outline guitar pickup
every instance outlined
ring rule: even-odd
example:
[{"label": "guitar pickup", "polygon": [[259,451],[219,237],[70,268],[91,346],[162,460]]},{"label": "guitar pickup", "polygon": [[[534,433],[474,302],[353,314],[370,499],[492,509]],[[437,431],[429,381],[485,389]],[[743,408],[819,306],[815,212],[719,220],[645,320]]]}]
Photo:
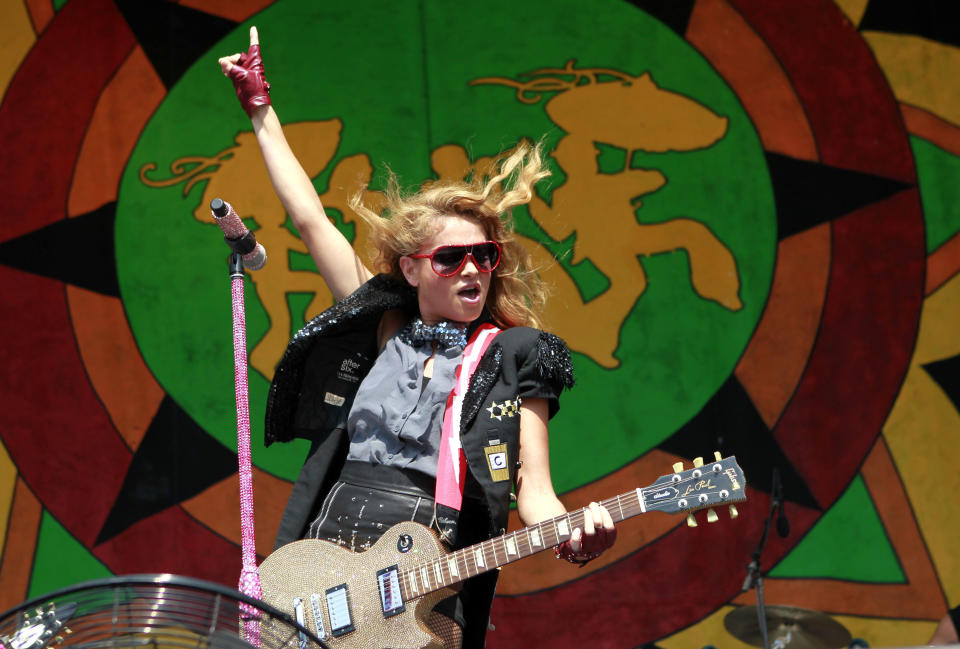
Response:
[{"label": "guitar pickup", "polygon": [[380,598],[383,616],[386,618],[392,617],[405,611],[405,605],[401,593],[397,565],[393,565],[382,569],[376,573],[378,589]]},{"label": "guitar pickup", "polygon": [[333,637],[338,637],[355,630],[355,628],[352,618],[350,598],[347,584],[341,584],[325,591],[327,606],[330,622],[330,632]]}]

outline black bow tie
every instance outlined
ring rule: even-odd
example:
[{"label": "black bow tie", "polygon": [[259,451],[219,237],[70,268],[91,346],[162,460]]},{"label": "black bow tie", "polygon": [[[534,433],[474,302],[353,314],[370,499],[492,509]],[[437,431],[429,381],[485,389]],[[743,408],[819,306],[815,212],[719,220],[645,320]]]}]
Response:
[{"label": "black bow tie", "polygon": [[466,326],[445,321],[432,325],[425,324],[418,318],[404,326],[400,333],[400,337],[402,341],[413,346],[436,342],[439,348],[448,348],[458,346],[464,349],[467,345]]}]

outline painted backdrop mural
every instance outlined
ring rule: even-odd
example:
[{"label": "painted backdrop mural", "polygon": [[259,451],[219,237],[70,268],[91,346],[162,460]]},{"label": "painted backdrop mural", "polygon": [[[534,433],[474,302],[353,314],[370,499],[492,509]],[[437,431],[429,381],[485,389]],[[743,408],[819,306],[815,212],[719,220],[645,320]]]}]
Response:
[{"label": "painted backdrop mural", "polygon": [[240,566],[229,286],[223,242],[205,207],[217,195],[232,202],[268,250],[270,262],[246,281],[258,552],[266,556],[305,446],[262,446],[263,397],[289,336],[332,301],[269,183],[248,121],[215,64],[218,56],[245,48],[249,24],[260,28],[273,97],[289,138],[334,220],[359,251],[368,252],[366,228],[346,207],[347,197],[365,184],[374,203],[390,167],[411,187],[428,178],[482,172],[493,156],[520,138],[543,139],[554,172],[527,209],[515,213],[519,233],[554,290],[546,319],[573,350],[578,383],[550,428],[555,484],[569,508],[643,485],[698,456],[736,454],[748,477],[748,502],[716,523],[652,514],[623,523],[615,549],[580,571],[543,554],[503,569],[488,646],[637,647],[653,642],[668,649],[742,646],[722,626],[731,608],[755,601],[740,589],[765,520],[774,467],[782,477],[790,534],[772,537],[763,556],[767,601],[828,612],[873,646],[923,644],[948,606],[960,604],[960,558],[954,548],[960,504],[946,495],[960,485],[960,349],[954,325],[960,315],[960,192],[959,35],[939,16],[937,3],[723,0],[508,3],[245,1],[17,0],[3,6],[0,131],[6,209],[0,220],[0,395],[1,609],[64,585],[116,574],[170,572],[235,585]]}]

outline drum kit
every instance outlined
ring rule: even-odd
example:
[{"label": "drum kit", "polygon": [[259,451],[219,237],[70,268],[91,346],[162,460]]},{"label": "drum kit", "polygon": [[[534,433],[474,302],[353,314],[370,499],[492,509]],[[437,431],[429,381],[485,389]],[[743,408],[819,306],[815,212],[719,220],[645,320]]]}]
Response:
[{"label": "drum kit", "polygon": [[[844,626],[826,614],[797,607],[773,605],[766,605],[765,610],[769,649],[839,649],[848,646],[853,638]],[[728,613],[724,619],[725,628],[730,634],[747,644],[759,647],[765,647],[757,606],[743,606]]]}]

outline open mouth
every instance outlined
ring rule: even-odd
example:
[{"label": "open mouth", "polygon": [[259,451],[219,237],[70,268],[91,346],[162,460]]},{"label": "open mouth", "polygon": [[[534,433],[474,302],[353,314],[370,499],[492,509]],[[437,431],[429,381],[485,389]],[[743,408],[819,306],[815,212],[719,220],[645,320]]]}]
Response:
[{"label": "open mouth", "polygon": [[479,299],[480,295],[480,288],[475,286],[463,289],[458,292],[458,295],[472,301]]}]

